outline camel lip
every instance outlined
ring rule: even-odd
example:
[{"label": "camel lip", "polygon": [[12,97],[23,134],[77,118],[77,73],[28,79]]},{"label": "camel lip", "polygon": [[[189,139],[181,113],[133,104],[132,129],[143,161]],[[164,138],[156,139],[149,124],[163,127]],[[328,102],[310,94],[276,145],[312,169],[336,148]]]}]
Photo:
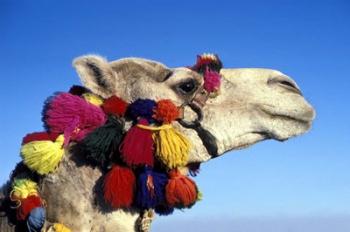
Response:
[{"label": "camel lip", "polygon": [[275,113],[263,108],[260,108],[261,111],[267,115],[272,118],[278,118],[283,119],[289,121],[294,121],[301,124],[311,124],[315,117],[315,113],[314,110],[309,110],[311,111],[306,113],[302,116],[298,117],[299,116],[294,116],[282,113]]}]

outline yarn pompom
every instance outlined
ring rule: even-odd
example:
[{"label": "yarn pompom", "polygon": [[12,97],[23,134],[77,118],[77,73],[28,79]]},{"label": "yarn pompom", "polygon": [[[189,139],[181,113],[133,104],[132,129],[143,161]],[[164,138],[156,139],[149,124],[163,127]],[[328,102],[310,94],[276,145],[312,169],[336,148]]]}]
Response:
[{"label": "yarn pompom", "polygon": [[153,154],[153,146],[152,131],[143,129],[138,126],[139,125],[148,125],[147,120],[141,119],[138,124],[129,129],[120,147],[120,151],[123,159],[128,166],[144,165],[153,166],[154,159]]},{"label": "yarn pompom", "polygon": [[106,114],[110,114],[115,115],[119,117],[123,117],[127,109],[128,105],[128,103],[127,103],[120,98],[116,96],[112,96],[104,101],[103,105],[102,103],[102,108]]},{"label": "yarn pompom", "polygon": [[13,183],[12,184],[12,190],[10,196],[10,197],[12,200],[23,199],[27,198],[29,196],[34,195],[38,195],[38,187],[37,183],[29,179],[24,179],[26,178],[22,179],[14,179]]},{"label": "yarn pompom", "polygon": [[156,105],[156,102],[152,100],[148,99],[137,99],[137,100],[130,104],[128,108],[128,113],[131,118],[135,121],[138,121],[139,118],[143,118],[148,120],[148,122],[152,122],[153,121],[152,117],[153,115],[153,111]]},{"label": "yarn pompom", "polygon": [[104,165],[109,159],[111,155],[114,151],[118,151],[119,145],[122,139],[124,131],[124,122],[117,118],[113,116],[109,116],[107,123],[101,127],[98,128],[86,136],[78,146],[81,148],[81,152],[89,159],[97,163],[97,164]]},{"label": "yarn pompom", "polygon": [[134,195],[135,185],[135,176],[133,172],[130,168],[114,165],[110,171],[105,175],[103,190],[104,188],[104,197],[105,201],[111,205],[114,209],[121,208],[130,207],[132,203]]},{"label": "yarn pompom", "polygon": [[63,145],[64,141],[63,134],[57,137],[55,142],[45,140],[41,141],[35,141],[24,144],[21,149],[21,157],[23,158],[23,162],[32,170],[42,175],[47,174],[54,171],[63,157],[64,153]]},{"label": "yarn pompom", "polygon": [[47,232],[71,232],[71,230],[67,227],[64,225],[60,223],[55,223],[49,228],[51,229]]},{"label": "yarn pompom", "polygon": [[143,171],[139,174],[138,179],[137,191],[136,202],[138,206],[144,209],[154,208],[165,200],[165,186],[167,183],[167,178],[166,174],[155,172],[149,167],[145,167]]},{"label": "yarn pompom", "polygon": [[41,230],[45,222],[46,215],[46,211],[45,208],[41,207],[36,207],[38,208],[34,208],[30,213],[27,220],[27,226],[28,232],[41,232]]},{"label": "yarn pompom", "polygon": [[33,195],[21,200],[21,203],[17,210],[16,214],[17,220],[22,221],[26,220],[27,217],[32,210],[32,209],[43,206],[42,205],[42,201],[40,197],[38,196]]},{"label": "yarn pompom", "polygon": [[73,95],[81,96],[85,93],[91,92],[86,88],[82,86],[74,85],[69,89],[69,93]]},{"label": "yarn pompom", "polygon": [[205,73],[204,74],[204,89],[208,92],[210,93],[218,91],[220,87],[221,81],[221,77],[219,73],[215,71],[211,71],[210,69],[206,69]]},{"label": "yarn pompom", "polygon": [[155,212],[161,216],[166,216],[170,215],[174,212],[174,208],[169,206],[165,203],[158,205],[155,207]]},{"label": "yarn pompom", "polygon": [[221,61],[219,57],[215,54],[205,53],[201,55],[197,55],[197,59],[196,64],[191,68],[194,70],[201,73],[205,73],[204,72],[207,68],[211,68],[209,69],[219,72],[223,66]]},{"label": "yarn pompom", "polygon": [[91,93],[83,93],[82,96],[86,101],[96,106],[101,106],[103,103],[103,99],[99,96],[95,94]]},{"label": "yarn pompom", "polygon": [[106,117],[102,109],[92,104],[77,96],[67,93],[60,93],[47,101],[45,105],[43,114],[43,118],[46,128],[48,128],[50,132],[57,133],[64,133],[65,140],[64,145],[67,146],[70,140],[78,141],[82,140],[86,135],[98,127],[103,125],[106,121]]},{"label": "yarn pompom", "polygon": [[42,132],[35,132],[33,133],[28,134],[23,138],[22,143],[22,145],[26,144],[30,142],[37,141],[44,141],[46,140],[51,141],[55,141],[59,134],[54,133]]},{"label": "yarn pompom", "polygon": [[157,120],[162,122],[168,124],[175,120],[179,117],[179,110],[177,107],[172,101],[168,99],[164,99],[157,102],[156,108],[155,108],[153,117]]},{"label": "yarn pompom", "polygon": [[189,141],[186,137],[176,130],[169,124],[166,124],[158,128],[160,129],[154,131],[153,137],[156,149],[155,154],[158,159],[165,165],[170,169],[172,169],[180,166],[184,166],[188,163],[188,158],[191,145]]},{"label": "yarn pompom", "polygon": [[182,175],[176,168],[169,173],[170,178],[166,187],[166,200],[169,206],[178,208],[191,207],[197,200],[198,195],[197,188],[195,182],[186,176]]}]

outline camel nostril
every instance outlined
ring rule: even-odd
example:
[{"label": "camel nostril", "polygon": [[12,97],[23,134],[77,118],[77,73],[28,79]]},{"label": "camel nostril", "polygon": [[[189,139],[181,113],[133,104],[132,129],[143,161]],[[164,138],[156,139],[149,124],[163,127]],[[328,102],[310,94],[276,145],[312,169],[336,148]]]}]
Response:
[{"label": "camel nostril", "polygon": [[277,84],[278,86],[283,87],[283,88],[298,94],[301,95],[302,95],[301,91],[300,90],[295,83],[287,78],[288,77],[282,76],[277,76],[279,77],[275,77],[268,80],[268,85],[272,85]]}]

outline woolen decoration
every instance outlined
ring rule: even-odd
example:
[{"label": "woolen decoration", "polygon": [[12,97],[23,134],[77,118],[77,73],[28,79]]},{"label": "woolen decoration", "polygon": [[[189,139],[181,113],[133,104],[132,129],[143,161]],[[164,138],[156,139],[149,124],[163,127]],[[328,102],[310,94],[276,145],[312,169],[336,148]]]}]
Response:
[{"label": "woolen decoration", "polygon": [[33,133],[28,134],[23,138],[22,143],[22,145],[26,144],[30,142],[37,141],[44,141],[46,140],[51,141],[55,141],[59,134],[54,133],[42,132],[35,132]]},{"label": "woolen decoration", "polygon": [[111,205],[115,209],[119,208],[123,208],[130,207],[132,203],[134,195],[135,185],[135,176],[133,172],[130,168],[114,165],[110,171],[106,175],[104,179],[104,187],[103,185],[104,193],[104,197],[105,201]]},{"label": "woolen decoration", "polygon": [[125,101],[120,98],[116,96],[113,96],[105,100],[101,107],[107,115],[108,114],[114,115],[119,117],[123,117],[127,109],[128,105]]},{"label": "woolen decoration", "polygon": [[91,160],[103,166],[110,158],[112,152],[117,150],[122,139],[124,131],[124,122],[114,116],[109,116],[106,124],[96,129],[85,137],[79,145],[86,157]]},{"label": "woolen decoration", "polygon": [[74,85],[69,89],[69,93],[73,95],[81,96],[85,93],[91,92],[86,88],[82,86]]},{"label": "woolen decoration", "polygon": [[16,214],[17,220],[22,221],[26,220],[27,217],[32,210],[32,209],[43,206],[42,205],[42,201],[40,197],[35,195],[31,195],[33,196],[29,196],[26,198],[21,200],[21,204],[17,209]]},{"label": "woolen decoration", "polygon": [[71,232],[71,230],[67,227],[64,225],[60,223],[53,223],[55,224],[51,227],[53,231],[51,232]]},{"label": "woolen decoration", "polygon": [[145,167],[143,171],[139,174],[138,178],[137,191],[136,202],[137,206],[143,209],[155,208],[158,205],[165,201],[165,186],[167,183],[167,176],[166,174],[153,171],[150,167]]},{"label": "woolen decoration", "polygon": [[150,130],[154,132],[152,136],[155,144],[156,149],[155,154],[160,161],[167,167],[171,169],[181,166],[185,166],[188,161],[188,157],[191,145],[189,141],[186,137],[176,130],[170,124],[166,124],[159,127],[153,127],[142,125],[136,125],[143,129]]},{"label": "woolen decoration", "polygon": [[186,176],[182,175],[177,169],[173,169],[175,170],[170,171],[169,176],[170,177],[168,183],[166,187],[166,200],[169,206],[179,208],[190,207],[196,202],[198,193],[197,188],[195,182]]},{"label": "woolen decoration", "polygon": [[220,89],[221,81],[221,77],[219,73],[218,72],[212,71],[209,69],[207,69],[204,74],[204,88],[206,91],[210,93],[218,91]]},{"label": "woolen decoration", "polygon": [[21,149],[21,157],[23,158],[23,162],[27,165],[27,167],[34,171],[35,171],[41,175],[47,174],[54,171],[57,167],[59,163],[62,159],[64,154],[63,144],[64,140],[63,134],[57,137],[55,142],[50,141],[43,140],[45,141],[35,141],[24,144]]},{"label": "woolen decoration", "polygon": [[138,127],[138,125],[146,125],[147,127],[148,123],[146,119],[140,119],[137,125],[130,128],[125,137],[120,147],[120,150],[122,158],[128,166],[144,165],[153,166],[154,159],[153,154],[153,146],[152,131]]},{"label": "woolen decoration", "polygon": [[161,216],[166,216],[170,215],[174,212],[174,208],[169,206],[168,206],[165,202],[161,204],[156,206],[155,208],[155,212]]},{"label": "woolen decoration", "polygon": [[97,95],[92,93],[86,93],[82,94],[82,97],[88,102],[96,106],[101,106],[103,103],[103,99]]},{"label": "woolen decoration", "polygon": [[61,93],[49,99],[44,108],[43,117],[46,128],[48,128],[50,132],[57,133],[64,133],[65,140],[64,145],[67,146],[70,140],[78,141],[82,140],[86,135],[98,127],[102,126],[106,122],[106,117],[102,109],[92,104],[77,96],[67,93]]},{"label": "woolen decoration", "polygon": [[152,119],[153,113],[153,111],[156,105],[156,102],[152,100],[148,99],[137,99],[137,100],[130,104],[128,108],[128,113],[129,115],[135,122],[139,120],[139,118],[143,118],[148,120],[149,123],[153,122],[153,117]]},{"label": "woolen decoration", "polygon": [[27,226],[28,232],[41,232],[41,230],[45,222],[46,215],[46,211],[45,208],[41,207],[33,208],[29,215],[27,221]]},{"label": "woolen decoration", "polygon": [[175,104],[170,100],[169,99],[165,99],[157,102],[156,108],[155,108],[153,117],[157,120],[166,124],[168,124],[175,120],[179,117],[179,110]]},{"label": "woolen decoration", "polygon": [[37,183],[29,179],[23,178],[25,179],[14,179],[14,180],[12,184],[12,190],[10,196],[11,200],[22,199],[24,199],[32,195],[38,195],[38,187]]}]

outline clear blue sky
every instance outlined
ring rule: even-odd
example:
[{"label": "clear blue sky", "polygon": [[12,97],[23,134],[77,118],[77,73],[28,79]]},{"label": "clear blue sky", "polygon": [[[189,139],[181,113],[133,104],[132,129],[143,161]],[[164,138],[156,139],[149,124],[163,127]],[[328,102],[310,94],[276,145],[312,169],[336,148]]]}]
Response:
[{"label": "clear blue sky", "polygon": [[20,1],[0,0],[0,38],[1,94],[2,104],[0,118],[0,183],[4,182],[19,158],[20,139],[27,133],[41,130],[41,107],[46,97],[58,90],[66,90],[73,84],[78,84],[78,78],[71,65],[72,58],[83,54],[96,53],[105,56],[110,60],[128,56],[137,56],[158,60],[170,66],[179,66],[193,64],[196,54],[204,52],[214,52],[220,55],[226,67],[261,67],[277,69],[293,77],[302,89],[304,94],[317,110],[317,116],[313,128],[308,134],[282,143],[267,141],[245,150],[232,152],[202,166],[202,172],[196,179],[204,195],[204,200],[191,209],[166,218],[158,218],[154,224],[154,231],[175,231],[182,227],[186,231],[211,231],[214,225],[220,231],[253,232],[317,232],[324,231],[341,232],[350,231],[350,145],[350,111],[349,107],[350,93],[350,2],[346,0],[288,1],[283,0],[245,1],[156,1],[152,0],[142,1]]}]

